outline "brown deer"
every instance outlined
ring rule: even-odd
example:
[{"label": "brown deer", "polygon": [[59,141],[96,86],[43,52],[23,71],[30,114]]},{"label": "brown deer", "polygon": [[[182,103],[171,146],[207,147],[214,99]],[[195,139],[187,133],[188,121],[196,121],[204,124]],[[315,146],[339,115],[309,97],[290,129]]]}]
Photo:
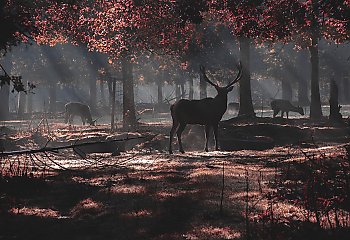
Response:
[{"label": "brown deer", "polygon": [[70,102],[65,105],[65,123],[67,123],[71,124],[73,122],[74,116],[80,116],[83,124],[84,126],[86,121],[91,125],[95,125],[95,121],[92,120],[90,108],[88,105],[82,103],[76,102]]},{"label": "brown deer", "polygon": [[200,72],[206,82],[215,87],[217,94],[214,98],[206,98],[199,100],[193,100],[181,99],[175,103],[170,107],[173,124],[170,132],[169,149],[169,153],[172,154],[172,142],[173,136],[176,130],[179,146],[179,152],[184,153],[181,140],[181,135],[187,124],[197,124],[205,126],[205,151],[208,151],[208,141],[210,128],[213,128],[215,139],[215,149],[218,150],[218,125],[223,115],[227,109],[227,96],[230,91],[232,91],[234,84],[239,81],[242,75],[242,67],[240,63],[239,68],[239,72],[235,79],[225,87],[221,87],[215,84],[208,79],[205,73],[205,68],[200,65]]},{"label": "brown deer", "polygon": [[302,115],[304,115],[304,111],[302,107],[298,106],[297,107],[291,104],[290,101],[281,99],[275,99],[270,102],[273,112],[273,117],[275,118],[277,114],[281,111],[281,116],[283,119],[284,113],[285,111],[288,119],[289,117],[289,111],[294,112],[296,112]]}]

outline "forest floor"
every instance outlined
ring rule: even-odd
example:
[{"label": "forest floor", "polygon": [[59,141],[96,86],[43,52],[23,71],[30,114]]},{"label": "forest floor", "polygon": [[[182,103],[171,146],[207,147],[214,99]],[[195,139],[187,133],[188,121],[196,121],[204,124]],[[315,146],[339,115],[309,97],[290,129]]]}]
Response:
[{"label": "forest floor", "polygon": [[[95,151],[99,146],[88,145],[80,148],[40,152],[29,152],[12,156],[0,156],[0,239],[319,239],[349,239],[350,235],[350,165],[349,131],[347,126],[334,126],[325,122],[312,122],[307,119],[280,119],[263,118],[252,121],[233,119],[221,123],[220,134],[229,144],[237,143],[241,146],[233,151],[202,151],[204,144],[204,135],[199,127],[190,128],[184,133],[183,140],[186,153],[178,153],[175,138],[173,155],[167,153],[170,122],[141,124],[136,131],[128,132],[121,129],[112,134],[106,125],[90,126],[67,126],[61,123],[50,123],[49,129],[45,124],[14,130],[9,122],[1,128],[1,148],[3,152],[63,146],[85,142],[108,141],[106,149],[99,153]],[[255,150],[260,143],[247,144],[253,136],[263,136],[262,141],[274,142],[261,149]],[[114,141],[118,139],[129,139],[124,141]],[[117,146],[120,151],[113,151]]]}]

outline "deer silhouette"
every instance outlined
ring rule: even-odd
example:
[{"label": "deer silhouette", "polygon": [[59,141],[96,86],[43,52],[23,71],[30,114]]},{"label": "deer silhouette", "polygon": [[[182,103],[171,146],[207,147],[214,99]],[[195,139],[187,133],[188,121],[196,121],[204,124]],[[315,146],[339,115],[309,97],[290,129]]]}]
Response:
[{"label": "deer silhouette", "polygon": [[281,116],[283,119],[284,113],[285,112],[286,112],[287,120],[289,117],[289,112],[296,112],[302,115],[304,115],[304,113],[303,108],[299,106],[295,106],[290,103],[290,101],[281,99],[275,99],[271,101],[271,107],[274,112],[273,115],[274,119],[281,110]]},{"label": "deer silhouette", "polygon": [[170,132],[169,149],[169,153],[172,154],[172,140],[174,134],[176,131],[179,145],[179,150],[182,154],[184,152],[181,140],[181,135],[187,124],[196,124],[205,126],[205,151],[208,151],[208,143],[209,131],[213,128],[215,139],[215,149],[219,151],[218,144],[218,125],[227,109],[227,95],[233,89],[233,85],[241,79],[242,73],[242,65],[239,63],[239,71],[235,79],[226,86],[221,87],[209,80],[205,73],[205,69],[204,66],[200,66],[200,73],[203,76],[204,80],[214,87],[218,94],[213,98],[206,98],[198,100],[193,100],[181,99],[175,103],[170,107],[173,124]]}]

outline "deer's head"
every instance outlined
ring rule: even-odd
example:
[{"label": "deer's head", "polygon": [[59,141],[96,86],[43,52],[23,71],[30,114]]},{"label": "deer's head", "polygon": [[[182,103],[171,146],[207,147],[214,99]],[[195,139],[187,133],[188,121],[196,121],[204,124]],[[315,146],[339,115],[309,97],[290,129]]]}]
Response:
[{"label": "deer's head", "polygon": [[227,96],[228,93],[233,90],[233,85],[239,81],[241,79],[242,75],[242,67],[241,62],[238,67],[239,72],[238,73],[235,79],[232,81],[227,85],[223,87],[221,87],[217,84],[216,84],[209,80],[205,73],[205,69],[203,65],[200,65],[200,72],[203,76],[205,81],[209,83],[211,85],[216,89],[219,96]]}]

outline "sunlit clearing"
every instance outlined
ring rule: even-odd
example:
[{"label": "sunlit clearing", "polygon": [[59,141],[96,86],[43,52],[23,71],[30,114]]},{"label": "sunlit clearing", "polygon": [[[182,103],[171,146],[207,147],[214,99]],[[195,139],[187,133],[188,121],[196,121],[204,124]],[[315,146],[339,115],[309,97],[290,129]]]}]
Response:
[{"label": "sunlit clearing", "polygon": [[207,226],[203,226],[198,228],[192,232],[185,235],[184,234],[185,239],[197,240],[198,239],[237,239],[241,237],[241,233],[232,229],[228,227],[221,227]]},{"label": "sunlit clearing", "polygon": [[152,211],[144,209],[142,210],[135,211],[128,213],[127,213],[121,215],[129,218],[140,217],[148,217],[152,215]]},{"label": "sunlit clearing", "polygon": [[71,211],[71,213],[72,217],[79,218],[91,216],[97,216],[103,213],[104,208],[103,204],[95,201],[90,198],[83,200],[80,202],[75,206],[73,208]]},{"label": "sunlit clearing", "polygon": [[144,186],[132,185],[120,185],[116,186],[113,186],[110,190],[111,193],[118,194],[122,193],[125,194],[136,194],[134,193],[140,194],[145,192],[146,191]]},{"label": "sunlit clearing", "polygon": [[198,190],[191,190],[193,191],[187,190],[171,189],[167,189],[169,190],[159,191],[156,195],[159,200],[165,200],[169,198],[176,197],[178,197],[185,194],[193,194],[198,192]]},{"label": "sunlit clearing", "polygon": [[42,208],[35,207],[29,208],[31,207],[25,207],[21,208],[11,208],[9,211],[9,213],[16,214],[16,215],[35,216],[45,218],[60,218],[61,216],[59,212],[55,210]]}]

